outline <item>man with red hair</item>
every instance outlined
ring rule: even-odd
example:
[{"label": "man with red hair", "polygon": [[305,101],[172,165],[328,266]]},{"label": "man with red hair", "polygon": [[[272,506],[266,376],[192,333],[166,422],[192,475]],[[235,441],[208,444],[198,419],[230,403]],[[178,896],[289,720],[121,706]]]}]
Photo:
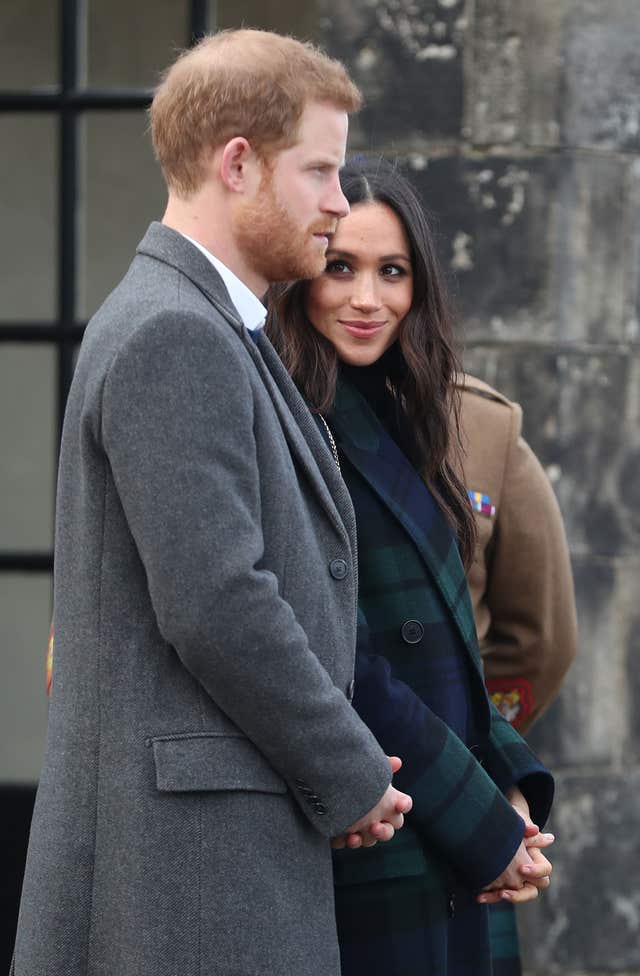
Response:
[{"label": "man with red hair", "polygon": [[152,137],[170,195],[162,223],[151,224],[125,277],[88,325],[68,402],[60,458],[55,567],[55,655],[47,747],[34,815],[12,972],[17,976],[285,976],[339,976],[330,845],[353,833],[357,844],[390,838],[412,801],[392,787],[390,763],[352,708],[357,592],[355,521],[348,493],[309,413],[261,329],[265,311],[259,299],[270,282],[318,274],[323,269],[328,237],[348,208],[337,177],[345,152],[348,113],[359,107],[359,95],[342,66],[308,45],[260,31],[233,31],[205,39],[168,69],[151,106]]}]

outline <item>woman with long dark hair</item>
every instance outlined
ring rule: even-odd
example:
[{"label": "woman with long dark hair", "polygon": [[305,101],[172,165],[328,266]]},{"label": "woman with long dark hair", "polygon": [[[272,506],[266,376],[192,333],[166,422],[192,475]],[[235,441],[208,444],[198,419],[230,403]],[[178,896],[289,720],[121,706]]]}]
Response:
[{"label": "woman with long dark hair", "polygon": [[385,972],[385,976],[489,976],[491,969],[486,904],[503,899],[515,903],[529,900],[549,884],[550,865],[540,850],[551,841],[536,828],[546,820],[554,787],[550,775],[486,697],[464,567],[473,559],[475,538],[473,516],[465,489],[454,469],[457,440],[456,362],[452,324],[429,222],[412,187],[396,167],[382,160],[357,160],[343,169],[342,188],[352,208],[329,242],[326,271],[317,280],[290,285],[274,295],[268,333],[307,402],[349,488],[357,518],[360,622],[353,704],[388,753],[404,759],[394,782],[413,796],[414,806],[405,826],[389,843],[359,850],[359,837],[337,838],[335,855],[336,909],[344,976]]}]

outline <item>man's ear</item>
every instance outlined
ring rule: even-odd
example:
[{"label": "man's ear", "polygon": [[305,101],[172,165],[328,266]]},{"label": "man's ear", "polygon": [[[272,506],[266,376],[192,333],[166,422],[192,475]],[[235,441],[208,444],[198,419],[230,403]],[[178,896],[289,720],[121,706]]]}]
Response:
[{"label": "man's ear", "polygon": [[245,192],[253,186],[259,169],[259,161],[248,140],[243,137],[234,137],[223,147],[220,163],[220,176],[226,187],[232,192],[241,193]]}]

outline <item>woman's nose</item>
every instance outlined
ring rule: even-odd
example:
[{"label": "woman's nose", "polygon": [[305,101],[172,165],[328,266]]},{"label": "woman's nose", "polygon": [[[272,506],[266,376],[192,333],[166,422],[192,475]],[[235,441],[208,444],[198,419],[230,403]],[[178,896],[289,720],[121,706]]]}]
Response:
[{"label": "woman's nose", "polygon": [[351,303],[354,308],[361,310],[374,310],[380,307],[381,302],[378,285],[374,276],[367,275],[358,282],[351,299]]}]

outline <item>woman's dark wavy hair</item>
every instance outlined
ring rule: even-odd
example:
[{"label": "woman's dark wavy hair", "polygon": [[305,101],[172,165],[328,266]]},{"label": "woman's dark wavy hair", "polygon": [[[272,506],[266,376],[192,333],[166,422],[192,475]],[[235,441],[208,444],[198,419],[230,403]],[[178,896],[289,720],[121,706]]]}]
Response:
[{"label": "woman's dark wavy hair", "polygon": [[[410,244],[413,273],[413,296],[411,308],[401,323],[397,342],[399,355],[389,357],[388,383],[408,418],[416,445],[420,469],[456,533],[464,563],[470,566],[475,546],[475,523],[466,490],[451,466],[451,458],[460,460],[459,396],[453,380],[459,368],[454,348],[453,322],[428,218],[414,189],[397,165],[380,158],[355,157],[341,171],[342,189],[351,207],[368,203],[382,203],[393,210],[403,225]],[[335,395],[339,361],[333,345],[311,325],[305,311],[306,281],[273,288],[269,298],[270,311],[267,330],[287,369],[313,411],[324,412],[330,409]]]}]

